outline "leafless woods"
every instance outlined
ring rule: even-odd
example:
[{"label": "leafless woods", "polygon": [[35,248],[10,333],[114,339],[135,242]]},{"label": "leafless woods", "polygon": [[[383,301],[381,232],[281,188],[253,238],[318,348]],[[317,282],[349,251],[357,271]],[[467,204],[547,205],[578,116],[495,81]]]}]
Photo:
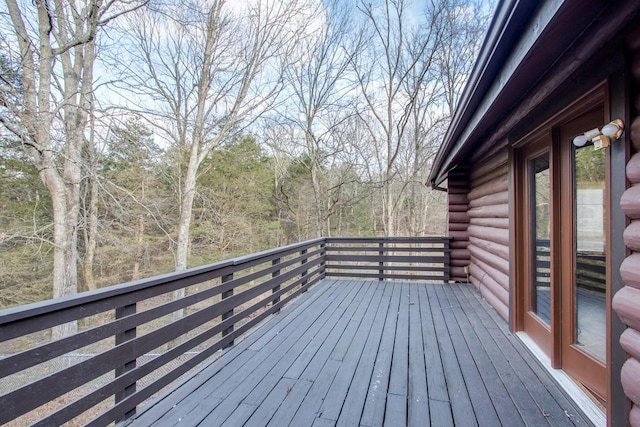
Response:
[{"label": "leafless woods", "polygon": [[349,2],[340,0],[164,1],[134,0],[5,0],[0,11],[0,287],[4,306],[68,294],[211,261],[232,253],[242,253],[320,235],[424,235],[444,233],[441,195],[424,185],[429,168],[481,41],[490,11],[484,2],[469,0],[386,0]]}]

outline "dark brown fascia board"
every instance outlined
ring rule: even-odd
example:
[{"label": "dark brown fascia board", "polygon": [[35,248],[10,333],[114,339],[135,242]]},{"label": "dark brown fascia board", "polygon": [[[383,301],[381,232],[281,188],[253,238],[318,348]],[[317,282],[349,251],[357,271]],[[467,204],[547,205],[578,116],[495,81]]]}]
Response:
[{"label": "dark brown fascia board", "polygon": [[[470,119],[492,82],[485,76],[495,74],[500,70],[516,39],[519,27],[530,17],[526,14],[518,11],[518,6],[522,7],[522,3],[517,0],[501,0],[498,4],[470,76],[454,112],[443,142],[436,155],[428,181],[434,188],[441,184],[446,178],[445,173],[441,173],[446,155],[452,150],[454,143],[458,138],[459,130],[463,128]],[[534,8],[537,2],[531,1],[525,3]]]},{"label": "dark brown fascia board", "polygon": [[523,108],[533,109],[553,94],[555,89],[582,65],[587,63],[600,49],[640,12],[640,4],[635,0],[613,0],[607,3],[597,0],[567,0],[563,2],[547,2],[539,8],[529,21],[525,34],[513,50],[496,78],[486,74],[480,78],[491,81],[493,85],[484,96],[477,95],[480,99],[478,107],[466,122],[451,126],[430,176],[430,184],[435,188],[446,179],[448,172],[462,162],[476,143],[483,140],[494,143],[507,135],[511,126],[527,112]]},{"label": "dark brown fascia board", "polygon": [[[472,144],[497,124],[542,77],[585,30],[603,8],[601,1],[578,1],[552,0],[543,2],[535,10],[531,10],[531,2],[524,1],[515,3],[502,32],[493,28],[489,29],[489,36],[500,35],[493,50],[489,48],[490,43],[485,43],[474,70],[482,72],[472,74],[435,161],[429,180],[432,186],[436,187],[444,181],[449,170],[455,167]],[[482,61],[494,64],[493,69],[479,65]],[[501,25],[501,21],[494,19],[492,25]]]}]

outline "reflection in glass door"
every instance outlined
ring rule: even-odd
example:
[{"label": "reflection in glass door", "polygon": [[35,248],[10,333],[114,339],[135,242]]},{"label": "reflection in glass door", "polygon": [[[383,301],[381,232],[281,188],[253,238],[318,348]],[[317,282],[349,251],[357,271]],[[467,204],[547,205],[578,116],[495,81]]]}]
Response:
[{"label": "reflection in glass door", "polygon": [[575,147],[572,142],[574,136],[601,125],[605,120],[603,108],[598,108],[576,118],[559,129],[561,160],[559,172],[561,182],[560,201],[562,208],[559,227],[561,246],[560,260],[561,276],[561,359],[562,369],[605,402],[607,398],[606,343],[607,252],[608,220],[607,206],[609,197],[607,190],[608,163],[607,150],[595,150],[591,143],[579,148]]},{"label": "reflection in glass door", "polygon": [[549,357],[553,358],[553,347],[552,332],[554,325],[554,304],[555,285],[554,281],[553,236],[555,224],[553,189],[554,185],[553,165],[552,136],[550,132],[543,131],[532,135],[514,154],[516,160],[515,211],[517,226],[515,233],[517,237],[517,249],[521,255],[516,257],[514,268],[514,280],[521,285],[518,292],[522,295],[517,298],[518,328],[525,332]]},{"label": "reflection in glass door", "polygon": [[606,337],[608,218],[608,163],[607,150],[595,150],[592,143],[576,149],[572,142],[574,137],[605,123],[604,106],[589,104],[592,108],[536,131],[521,141],[514,149],[515,182],[514,189],[515,210],[514,279],[517,286],[515,321],[518,329],[524,332],[548,356],[553,367],[561,369],[603,401],[607,399],[607,370]]},{"label": "reflection in glass door", "polygon": [[606,185],[605,177],[606,159],[604,150],[594,150],[591,145],[574,149],[573,161],[575,174],[574,191],[574,215],[575,255],[574,276],[575,319],[574,344],[604,362],[606,357],[605,347],[606,319],[606,235],[605,231],[606,219],[605,203]]},{"label": "reflection in glass door", "polygon": [[530,278],[529,311],[533,313],[549,327],[551,323],[551,292],[550,233],[550,184],[549,151],[529,160],[528,169],[529,173],[530,205],[530,229],[531,235],[530,242],[531,266],[530,270],[534,277]]}]

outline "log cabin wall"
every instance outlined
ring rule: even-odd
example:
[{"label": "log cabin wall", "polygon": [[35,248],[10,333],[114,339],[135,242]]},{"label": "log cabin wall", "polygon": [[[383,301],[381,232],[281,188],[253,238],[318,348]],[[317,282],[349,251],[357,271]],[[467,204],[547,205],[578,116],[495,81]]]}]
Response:
[{"label": "log cabin wall", "polygon": [[450,279],[456,282],[467,282],[468,278],[468,268],[470,261],[470,255],[468,250],[469,240],[468,228],[469,222],[469,216],[468,211],[469,203],[468,199],[469,185],[469,170],[465,167],[459,167],[448,173],[448,236],[452,238],[450,245]]},{"label": "log cabin wall", "polygon": [[468,194],[469,208],[468,212],[469,220],[468,232],[469,240],[468,250],[470,255],[470,281],[505,320],[508,320],[509,310],[509,231],[508,150],[507,139],[485,154],[482,149],[478,150],[479,155],[474,158],[470,174],[470,190]]},{"label": "log cabin wall", "polygon": [[631,141],[631,157],[628,163],[626,173],[630,185],[623,195],[620,204],[623,211],[628,218],[629,224],[624,231],[624,241],[628,251],[628,256],[623,262],[620,269],[622,279],[625,285],[614,297],[612,306],[614,310],[628,327],[623,333],[620,339],[621,346],[630,356],[624,364],[621,371],[621,378],[624,391],[632,406],[629,417],[629,424],[633,426],[640,426],[640,362],[640,31],[636,31],[628,40],[628,46],[630,50],[631,70],[631,114],[628,135]]}]

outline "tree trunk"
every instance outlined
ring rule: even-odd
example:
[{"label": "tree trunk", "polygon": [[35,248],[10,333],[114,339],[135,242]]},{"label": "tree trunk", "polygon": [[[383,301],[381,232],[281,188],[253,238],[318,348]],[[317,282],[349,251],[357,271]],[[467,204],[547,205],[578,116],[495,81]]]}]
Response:
[{"label": "tree trunk", "polygon": [[[197,181],[197,170],[199,165],[197,145],[193,144],[192,152],[184,181],[184,185],[180,209],[177,240],[176,271],[182,271],[187,269],[187,265],[189,250],[189,233],[191,222],[193,203],[195,196]],[[185,297],[185,289],[182,288],[174,291],[174,301]],[[180,319],[184,314],[184,309],[175,311],[173,316],[174,320]]]},{"label": "tree trunk", "polygon": [[86,285],[89,290],[95,290],[96,288],[95,280],[93,272],[94,262],[97,244],[98,220],[97,208],[98,204],[98,192],[97,177],[93,176],[90,179],[89,199],[90,197],[87,219],[88,228],[87,232],[86,245],[84,260],[84,276]]},{"label": "tree trunk", "polygon": [[[80,10],[60,0],[51,1],[21,2],[6,0],[7,8],[20,50],[20,59],[22,67],[22,100],[14,105],[2,105],[14,115],[15,120],[3,121],[6,127],[21,139],[25,147],[31,147],[34,161],[39,170],[39,175],[49,192],[52,200],[54,229],[53,298],[77,293],[78,236],[80,204],[80,183],[82,178],[84,134],[90,109],[93,89],[93,66],[95,59],[95,41],[100,21],[114,2],[87,1]],[[75,322],[53,328],[52,334],[55,339],[74,333],[77,327]],[[25,24],[25,18],[37,16],[37,23],[30,22],[30,26],[37,26],[32,33]],[[61,131],[64,135],[62,148],[57,147],[54,140]]]}]

